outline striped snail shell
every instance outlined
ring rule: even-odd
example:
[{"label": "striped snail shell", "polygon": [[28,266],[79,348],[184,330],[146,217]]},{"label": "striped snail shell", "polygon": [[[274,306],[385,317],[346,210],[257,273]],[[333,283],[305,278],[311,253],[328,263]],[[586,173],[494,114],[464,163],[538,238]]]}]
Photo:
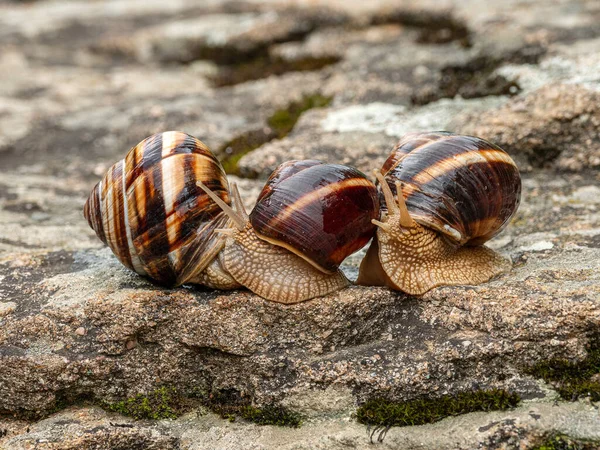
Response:
[{"label": "striped snail shell", "polygon": [[214,259],[224,244],[215,233],[215,229],[226,225],[228,218],[214,202],[196,184],[200,180],[225,203],[230,203],[228,182],[224,171],[218,160],[202,142],[192,136],[176,131],[153,134],[131,149],[124,159],[113,165],[98,184],[94,187],[84,207],[84,215],[100,239],[109,246],[118,259],[127,267],[162,284],[177,285],[202,279],[201,273]]},{"label": "striped snail shell", "polygon": [[382,173],[396,197],[395,181],[400,180],[407,207],[414,220],[424,226],[435,229],[461,245],[479,245],[489,240],[503,230],[515,213],[520,203],[521,183],[518,168],[508,154],[498,147],[478,137],[456,135],[447,132],[409,134],[399,142],[383,166]]},{"label": "striped snail shell", "polygon": [[378,217],[379,205],[375,186],[359,171],[350,167],[336,164],[324,164],[315,160],[307,161],[292,161],[282,164],[272,175],[259,195],[256,205],[250,215],[250,221],[257,234],[264,239],[286,248],[299,255],[324,272],[334,273],[344,259],[367,244],[374,234],[375,227],[370,221]]},{"label": "striped snail shell", "polygon": [[[222,208],[231,216],[233,227],[229,230],[220,230],[228,235],[227,242],[219,257],[223,267],[240,284],[267,299],[285,303],[294,303],[327,294],[347,286],[349,282],[337,267],[349,255],[364,246],[374,234],[375,228],[371,221],[379,216],[379,203],[377,189],[361,172],[350,167],[310,160],[286,162],[277,168],[266,183],[252,212],[248,216],[243,209],[235,212],[226,206]],[[234,189],[235,204],[240,205],[238,190]]]},{"label": "striped snail shell", "polygon": [[[458,135],[446,132],[427,132],[405,135],[395,147],[377,177],[385,200],[387,215],[378,225],[377,241],[370,250],[361,267],[360,283],[374,283],[374,278],[379,278],[379,284],[385,284],[412,294],[421,294],[435,286],[453,284],[477,284],[488,280],[509,267],[508,262],[483,244],[503,230],[515,213],[520,203],[521,183],[518,168],[508,154],[498,147],[478,137]],[[377,267],[377,251],[381,267]]]}]

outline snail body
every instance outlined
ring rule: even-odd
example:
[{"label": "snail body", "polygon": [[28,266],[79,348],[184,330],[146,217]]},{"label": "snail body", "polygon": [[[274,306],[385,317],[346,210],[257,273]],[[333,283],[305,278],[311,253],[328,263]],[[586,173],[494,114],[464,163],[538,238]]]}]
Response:
[{"label": "snail body", "polygon": [[228,183],[225,172],[217,159],[201,141],[182,132],[170,131],[150,136],[131,149],[125,157],[110,168],[102,179],[93,189],[84,207],[84,216],[99,238],[108,245],[120,261],[129,268],[162,284],[171,286],[200,282],[215,287],[221,286],[221,281],[202,273],[214,260],[225,244],[215,230],[226,225],[228,218],[214,202],[197,185],[198,180],[210,187],[214,194],[228,205],[230,200]]},{"label": "snail body", "polygon": [[[290,161],[277,168],[266,183],[251,213],[247,214],[242,205],[236,187],[233,192],[237,210],[233,210],[216,197],[214,199],[230,218],[229,228],[218,231],[227,236],[225,247],[219,255],[220,264],[236,281],[264,298],[283,303],[293,303],[328,294],[346,286],[350,283],[339,269],[339,265],[346,257],[364,246],[372,237],[375,228],[371,221],[379,215],[379,203],[376,187],[358,170],[345,166],[333,164],[324,164],[318,161]],[[201,186],[211,196],[210,188]]]},{"label": "snail body", "polygon": [[503,230],[519,206],[521,189],[519,172],[513,160],[500,148],[480,138],[443,132],[409,134],[402,138],[384,164],[382,171],[376,173],[385,202],[384,217],[379,221],[375,220],[378,234],[361,265],[358,284],[384,285],[415,295],[420,295],[437,286],[482,283],[510,268],[510,262],[483,244]]}]

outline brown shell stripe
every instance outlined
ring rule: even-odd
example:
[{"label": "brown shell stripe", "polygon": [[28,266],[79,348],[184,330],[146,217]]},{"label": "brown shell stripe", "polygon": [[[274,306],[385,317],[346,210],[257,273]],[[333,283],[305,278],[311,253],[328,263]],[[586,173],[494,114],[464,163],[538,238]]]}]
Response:
[{"label": "brown shell stripe", "polygon": [[[196,181],[200,180],[210,188],[226,202],[230,201],[227,193],[222,186],[227,186],[227,180],[224,172],[216,171],[216,166],[208,166],[202,161],[203,157],[199,155],[180,154],[175,157],[169,157],[165,161],[172,161],[176,164],[163,164],[163,180],[167,180],[169,177],[178,178],[178,181],[168,181],[173,192],[166,194],[168,188],[165,184],[165,207],[168,213],[166,218],[171,257],[174,264],[178,261],[183,263],[179,250],[189,251],[183,248],[194,240],[199,239],[201,234],[206,239],[213,239],[213,235],[204,231],[221,211],[205,193],[197,193]],[[206,243],[198,243],[201,248]]]},{"label": "brown shell stripe", "polygon": [[303,170],[310,168],[314,166],[324,164],[320,161],[316,160],[291,160],[281,164],[271,175],[266,182],[257,199],[258,202],[272,191],[273,187],[280,183],[286,179],[291,177]]},{"label": "brown shell stripe", "polygon": [[84,215],[90,225],[102,242],[107,243],[104,229],[102,221],[102,202],[101,198],[102,186],[102,181],[100,181],[94,188],[85,205],[84,211]]},{"label": "brown shell stripe", "polygon": [[[147,274],[133,244],[131,229],[129,221],[129,215],[128,198],[126,184],[126,177],[122,175],[122,190],[123,212],[127,241],[127,245],[133,270],[139,274],[143,275]],[[122,172],[126,174],[126,161],[122,159]]]},{"label": "brown shell stripe", "polygon": [[[128,172],[135,174],[140,167],[145,168],[137,173],[137,178],[131,177],[127,192],[131,202],[130,214],[134,244],[136,248],[144,248],[144,255],[139,255],[156,279],[160,277],[167,282],[174,282],[174,273],[182,262],[179,250],[197,237],[197,228],[204,222],[211,219],[219,213],[219,208],[215,205],[211,205],[209,200],[196,185],[196,180],[201,180],[228,202],[227,192],[223,188],[227,183],[226,177],[217,160],[203,144],[195,138],[179,132],[166,132],[145,141],[136,147],[128,159],[128,163],[135,164]],[[145,214],[152,210],[152,215]]]},{"label": "brown shell stripe", "polygon": [[385,162],[382,168],[382,172],[384,175],[395,169],[403,158],[411,152],[422,151],[427,145],[438,143],[446,139],[449,139],[456,136],[454,134],[446,132],[435,132],[426,134],[420,133],[411,133],[403,137],[394,148],[389,158]]},{"label": "brown shell stripe", "polygon": [[[403,191],[409,209],[417,221],[429,226],[439,227],[443,225],[452,227],[446,231],[461,241],[467,240],[474,244],[483,242],[497,233],[516,210],[512,204],[516,189],[520,190],[518,179],[518,170],[508,154],[479,139],[464,137],[455,137],[456,142],[448,142],[443,146],[446,151],[424,152],[412,153],[410,157],[397,167],[395,172],[404,184]],[[394,193],[396,186],[391,186]]]},{"label": "brown shell stripe", "polygon": [[[343,258],[362,247],[372,235],[373,224],[369,221],[377,216],[377,197],[374,185],[361,174],[349,175],[342,166],[318,169],[307,178],[300,180],[292,178],[285,187],[279,186],[274,195],[257,203],[249,217],[255,231],[262,239],[287,249],[304,259],[325,273],[333,273]],[[310,185],[309,179],[320,180],[322,175],[320,171],[332,177],[327,185]],[[334,178],[347,175],[347,178]],[[371,209],[371,218],[367,213]]]},{"label": "brown shell stripe", "polygon": [[162,136],[162,150],[161,154],[162,158],[161,170],[162,174],[162,190],[163,200],[167,223],[166,224],[167,235],[170,249],[176,248],[180,232],[180,225],[175,213],[177,204],[177,196],[181,191],[185,189],[185,174],[178,173],[181,167],[177,165],[182,156],[173,157],[169,157],[178,147],[182,138],[186,136],[176,132],[165,132]]},{"label": "brown shell stripe", "polygon": [[321,199],[338,191],[351,187],[364,187],[368,188],[372,186],[372,184],[368,179],[361,177],[343,179],[336,183],[329,184],[306,194],[298,199],[293,203],[284,208],[279,214],[273,217],[269,223],[269,226],[275,228],[280,224],[285,224],[285,221],[298,210],[308,207],[312,202],[320,202]]},{"label": "brown shell stripe", "polygon": [[424,169],[415,175],[409,180],[403,181],[404,185],[403,190],[406,199],[415,192],[419,190],[418,186],[433,181],[434,179],[454,170],[460,166],[484,163],[493,164],[507,164],[514,167],[514,163],[508,154],[501,150],[489,149],[491,150],[482,150],[470,151],[456,155],[452,155]]},{"label": "brown shell stripe", "polygon": [[167,235],[166,213],[164,206],[161,163],[162,153],[162,134],[157,134],[139,144],[132,153],[134,165],[128,173],[136,176],[127,183],[127,194],[131,195],[129,204],[133,208],[129,212],[133,242],[144,265],[150,276],[168,283],[174,282],[176,277],[172,267],[168,262],[170,247]]},{"label": "brown shell stripe", "polygon": [[123,166],[120,162],[110,168],[103,181],[101,199],[102,208],[103,226],[108,244],[122,263],[128,267],[133,268],[127,241],[127,230],[124,217],[124,206],[122,201],[123,195],[123,185],[122,181],[123,173]]}]

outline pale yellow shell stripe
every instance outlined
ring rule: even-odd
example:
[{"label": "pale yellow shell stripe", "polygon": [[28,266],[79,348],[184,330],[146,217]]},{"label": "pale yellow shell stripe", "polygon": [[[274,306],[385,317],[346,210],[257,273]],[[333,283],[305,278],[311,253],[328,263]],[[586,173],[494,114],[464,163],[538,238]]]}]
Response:
[{"label": "pale yellow shell stripe", "polygon": [[181,167],[178,163],[178,158],[167,158],[174,149],[178,147],[185,137],[182,133],[176,132],[165,132],[162,136],[162,161],[161,165],[162,185],[162,194],[167,222],[166,230],[170,248],[175,248],[176,246],[179,234],[179,221],[175,219],[175,215],[172,215],[176,207],[177,196],[185,187],[185,178]]},{"label": "pale yellow shell stripe", "polygon": [[122,161],[122,187],[123,209],[124,222],[125,226],[128,247],[132,266],[135,271],[136,272],[141,275],[146,275],[143,265],[137,254],[136,250],[133,243],[129,221],[129,214],[128,199],[126,187],[126,162],[124,158]]},{"label": "pale yellow shell stripe", "polygon": [[[134,185],[134,208],[138,217],[144,217],[146,214],[146,194],[144,188],[143,183],[138,183]],[[144,145],[141,143],[134,148],[133,155],[132,167],[128,167],[129,170],[132,171],[141,164],[143,157]]]},{"label": "pale yellow shell stripe", "polygon": [[107,243],[122,263],[131,268],[129,250],[122,248],[125,242],[123,226],[125,227],[121,214],[122,200],[119,190],[121,181],[115,173],[120,169],[119,162],[111,167],[105,176],[102,186],[103,190],[102,195],[102,212],[103,224]]},{"label": "pale yellow shell stripe", "polygon": [[[431,138],[422,144],[416,147],[407,153],[402,152],[402,156],[390,167],[386,169],[386,174],[394,170],[402,161],[407,155],[413,154],[418,150],[422,151],[426,147],[432,144],[437,143],[448,140],[457,136],[453,135],[447,135],[449,136],[440,137],[439,139]],[[396,147],[400,153],[402,146],[415,137],[411,134],[401,139],[401,140]]]},{"label": "pale yellow shell stripe", "polygon": [[508,154],[501,150],[488,149],[490,150],[480,150],[470,151],[451,156],[428,167],[413,177],[411,183],[404,183],[403,190],[405,198],[409,196],[414,192],[419,190],[419,186],[429,182],[461,166],[485,162],[504,163],[514,166],[514,162]]},{"label": "pale yellow shell stripe", "polygon": [[[106,241],[109,246],[114,252],[114,233],[112,225],[113,220],[112,213],[108,207],[107,201],[112,193],[111,182],[112,184],[112,166],[106,174],[100,187],[101,188],[100,195],[100,206],[102,225],[105,232]],[[119,255],[118,250],[115,254]]]}]

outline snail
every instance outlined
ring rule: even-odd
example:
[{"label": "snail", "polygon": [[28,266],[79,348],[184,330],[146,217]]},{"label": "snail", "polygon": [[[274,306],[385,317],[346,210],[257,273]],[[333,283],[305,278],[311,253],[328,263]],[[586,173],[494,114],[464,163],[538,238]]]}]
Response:
[{"label": "snail", "polygon": [[186,283],[199,283],[221,288],[240,287],[232,279],[215,276],[215,270],[205,273],[205,269],[219,265],[216,257],[224,245],[220,236],[214,230],[226,226],[229,219],[213,201],[195,184],[201,180],[223,203],[230,204],[229,186],[225,172],[217,159],[203,142],[182,132],[170,131],[152,135],[131,149],[125,157],[110,168],[102,179],[93,189],[84,207],[84,216],[99,238],[110,247],[121,263],[141,275],[146,276],[164,285],[174,286]]},{"label": "snail", "polygon": [[385,202],[383,218],[372,221],[377,227],[376,236],[361,264],[357,283],[364,285],[383,285],[414,295],[420,295],[437,286],[464,284],[480,284],[509,269],[511,265],[509,261],[483,244],[504,229],[515,213],[520,203],[521,183],[518,168],[508,154],[498,147],[480,138],[444,132],[414,133],[404,136],[395,147],[380,172],[375,171]]},{"label": "snail", "polygon": [[222,209],[230,218],[229,227],[216,231],[226,236],[225,246],[219,255],[221,266],[234,280],[264,298],[283,303],[294,303],[325,295],[347,286],[349,282],[339,268],[340,263],[348,256],[367,244],[376,230],[372,220],[379,216],[379,201],[376,187],[364,174],[350,167],[336,164],[325,164],[315,160],[286,162],[279,166],[268,179],[250,215],[245,211],[235,185],[233,191],[235,210],[201,182],[197,183]]},{"label": "snail", "polygon": [[84,207],[84,216],[99,237],[125,266],[164,285],[199,284],[218,289],[235,289],[243,286],[269,300],[285,303],[295,303],[331,293],[350,284],[338,267],[346,257],[368,243],[376,229],[371,220],[379,217],[379,200],[376,186],[357,170],[346,166],[310,161],[289,161],[276,169],[266,183],[252,212],[248,215],[244,209],[237,186],[232,184],[231,194],[225,172],[217,159],[201,141],[182,132],[170,131],[150,136],[131,149],[124,159],[113,165],[92,191]]}]

